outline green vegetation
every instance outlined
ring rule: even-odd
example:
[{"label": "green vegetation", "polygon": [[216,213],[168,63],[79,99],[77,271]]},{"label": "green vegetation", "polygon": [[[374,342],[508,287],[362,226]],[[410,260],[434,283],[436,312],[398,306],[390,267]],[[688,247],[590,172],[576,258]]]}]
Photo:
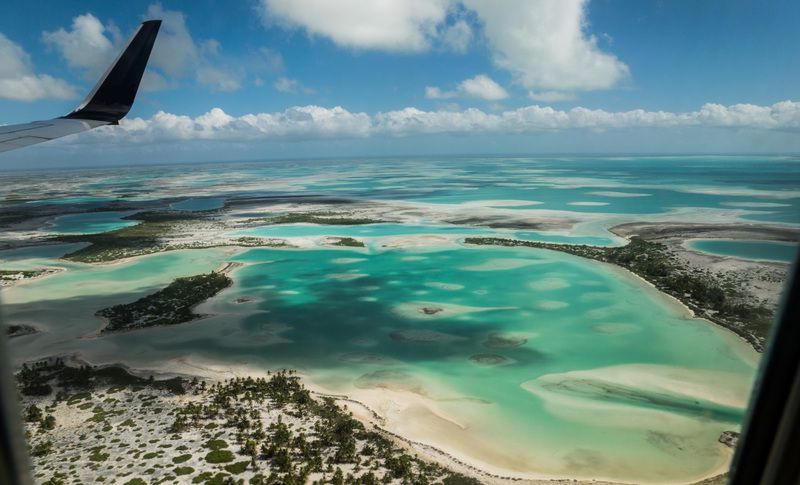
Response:
[{"label": "green vegetation", "polygon": [[44,456],[52,452],[53,447],[52,442],[48,441],[44,441],[35,445],[31,450],[31,456],[37,457]]},{"label": "green vegetation", "polygon": [[155,212],[142,212],[125,218],[143,221],[139,224],[103,233],[93,234],[58,235],[51,239],[55,241],[71,243],[82,242],[90,243],[89,245],[64,256],[64,259],[89,263],[109,261],[158,252],[173,248],[168,247],[158,239],[175,232],[177,228],[193,221],[197,217],[191,213]]},{"label": "green vegetation", "polygon": [[[75,444],[91,442],[94,446],[77,456],[63,456],[63,437],[56,450],[45,430],[28,437],[33,440],[31,453],[35,458],[47,456],[50,461],[34,460],[42,474],[55,473],[50,483],[61,483],[58,473],[65,471],[71,480],[78,480],[76,461],[85,459],[86,469],[97,473],[87,481],[123,482],[137,475],[149,477],[150,483],[172,482],[213,483],[296,484],[310,483],[371,484],[387,483],[471,485],[478,482],[412,456],[396,446],[393,438],[379,429],[366,427],[337,405],[333,399],[314,397],[302,384],[293,372],[283,371],[261,378],[238,378],[210,384],[197,379],[164,381],[135,377],[118,367],[68,367],[58,360],[47,360],[23,367],[17,375],[18,388],[47,385],[58,389],[54,403],[73,403],[74,409],[87,403],[94,416],[108,417],[120,411],[112,406],[134,401],[143,409],[147,403],[157,403],[174,422],[158,424],[168,435],[136,434],[136,443],[122,443],[119,438],[108,440],[103,433],[113,433],[127,422],[136,432],[142,423],[135,418],[129,418],[114,426],[103,426],[107,421],[89,424],[86,433],[75,436]],[[32,425],[46,421],[52,407],[28,404],[23,414]],[[160,402],[158,393],[138,394],[140,389],[178,390],[187,394],[180,402],[170,398]],[[111,390],[135,391],[136,401],[119,397],[113,404],[106,401]],[[203,463],[199,471],[186,463],[198,456]],[[184,453],[171,456],[164,449],[165,445]],[[142,483],[139,477],[131,483]]]},{"label": "green vegetation", "polygon": [[38,423],[42,420],[43,414],[41,410],[37,405],[31,405],[26,408],[24,415],[25,422]]},{"label": "green vegetation", "polygon": [[186,466],[182,467],[176,467],[173,471],[173,473],[177,476],[179,476],[186,475],[194,473],[195,469],[189,466]]},{"label": "green vegetation", "polygon": [[117,305],[97,311],[96,315],[107,318],[109,323],[102,332],[125,330],[183,323],[201,317],[192,311],[192,307],[206,300],[232,284],[232,280],[224,274],[212,272],[205,274],[176,279],[165,288],[153,294],[144,297],[132,303]]},{"label": "green vegetation", "polygon": [[192,455],[187,453],[188,454],[183,454],[172,458],[172,463],[177,464],[183,463],[191,459]]},{"label": "green vegetation", "polygon": [[206,455],[205,459],[207,463],[215,464],[231,462],[235,459],[232,452],[228,450],[213,450]]},{"label": "green vegetation", "polygon": [[9,338],[17,337],[36,333],[37,331],[35,328],[27,325],[9,325],[6,330],[8,339]]},{"label": "green vegetation", "polygon": [[[216,211],[199,211],[195,212],[163,210],[139,212],[123,219],[138,220],[139,224],[103,233],[91,234],[58,235],[51,237],[50,241],[70,243],[88,243],[88,245],[64,256],[68,260],[89,263],[105,262],[171,250],[205,248],[227,245],[235,245],[251,247],[291,247],[284,241],[279,239],[261,238],[244,236],[227,243],[208,243],[200,242],[173,244],[166,240],[169,236],[185,232],[193,226],[215,224],[211,217]],[[326,212],[316,213],[293,213],[267,218],[248,219],[245,223],[260,222],[271,224],[309,223],[331,225],[358,225],[379,223],[384,221],[366,218],[349,217],[345,214]]]},{"label": "green vegetation", "polygon": [[95,462],[102,462],[107,460],[110,455],[103,452],[104,446],[96,446],[91,449],[91,453],[89,456],[89,460]]},{"label": "green vegetation", "polygon": [[[189,403],[176,410],[172,430],[206,429],[206,421],[223,418],[228,428],[236,430],[236,452],[250,459],[233,463],[235,454],[227,449],[228,443],[216,437],[206,442],[205,447],[211,449],[205,460],[210,463],[230,463],[224,467],[227,472],[237,474],[245,472],[249,466],[259,470],[267,468],[269,473],[255,475],[249,483],[274,484],[305,484],[312,473],[331,473],[335,465],[352,464],[359,473],[343,474],[338,466],[332,483],[353,484],[379,484],[398,480],[402,483],[427,484],[439,483],[458,484],[479,483],[434,464],[429,464],[407,454],[378,430],[371,430],[342,410],[331,398],[315,399],[293,373],[284,371],[271,375],[269,379],[237,378],[213,384],[206,390],[209,398],[206,404]],[[309,424],[307,428],[288,425],[280,420],[273,422],[265,429],[255,410],[266,404],[269,409],[278,409]],[[194,483],[209,482],[222,477],[206,472],[193,478]]]},{"label": "green vegetation", "polygon": [[632,237],[626,246],[609,248],[584,245],[554,244],[510,239],[483,237],[469,237],[464,240],[467,244],[538,248],[560,251],[582,257],[615,264],[627,269],[648,281],[662,291],[675,297],[701,316],[732,330],[752,344],[756,350],[761,351],[772,326],[774,311],[760,304],[752,304],[730,287],[722,284],[709,271],[691,270],[680,265],[663,244],[647,241],[639,237]]},{"label": "green vegetation", "polygon": [[381,223],[386,221],[375,219],[349,217],[345,214],[341,214],[328,212],[322,212],[314,213],[311,212],[307,213],[290,213],[265,219],[263,221],[269,224],[282,224],[303,223],[325,225],[363,225]]},{"label": "green vegetation", "polygon": [[232,474],[240,474],[246,472],[247,468],[251,461],[241,461],[239,462],[233,463],[225,466],[224,469],[228,472]]},{"label": "green vegetation", "polygon": [[35,270],[0,270],[0,283],[5,281],[10,282],[33,278],[41,276],[45,274],[51,273],[55,270],[49,269],[37,269]]},{"label": "green vegetation", "polygon": [[223,440],[219,439],[215,439],[206,443],[206,447],[214,451],[226,448],[229,446],[227,442]]},{"label": "green vegetation", "polygon": [[264,238],[248,236],[243,236],[234,240],[237,245],[248,247],[265,247],[288,248],[293,247],[284,240],[271,238]]},{"label": "green vegetation", "polygon": [[330,238],[331,242],[327,243],[333,246],[354,247],[365,247],[365,245],[362,241],[349,237],[338,237],[334,238]]},{"label": "green vegetation", "polygon": [[[31,365],[24,364],[16,375],[17,385],[23,395],[30,396],[46,396],[52,393],[51,383],[55,383],[62,389],[57,397],[57,401],[63,400],[69,405],[91,397],[88,391],[101,386],[109,386],[146,387],[166,390],[174,394],[181,394],[185,392],[184,379],[177,377],[164,380],[146,379],[132,375],[122,367],[114,366],[107,367],[87,366],[74,367],[65,365],[61,359],[40,361]],[[68,389],[80,390],[84,392],[69,395],[64,391]]]}]

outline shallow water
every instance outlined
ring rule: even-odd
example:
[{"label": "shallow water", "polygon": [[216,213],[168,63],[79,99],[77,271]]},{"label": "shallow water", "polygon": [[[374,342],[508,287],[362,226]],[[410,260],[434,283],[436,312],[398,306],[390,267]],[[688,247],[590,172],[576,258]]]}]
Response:
[{"label": "shallow water", "polygon": [[[145,364],[190,355],[236,363],[247,362],[270,368],[292,367],[305,372],[317,384],[333,392],[354,393],[389,388],[419,395],[450,419],[467,427],[458,431],[450,452],[486,460],[487,448],[504,451],[487,464],[525,471],[647,480],[698,476],[725,459],[715,440],[722,431],[738,427],[754,368],[745,345],[733,352],[729,335],[704,321],[686,319],[675,304],[617,269],[555,252],[529,249],[463,249],[424,252],[325,250],[304,251],[252,249],[233,256],[221,250],[175,251],[112,266],[74,265],[70,271],[4,291],[7,318],[16,322],[34,321],[51,332],[18,339],[13,353],[17,359],[76,351],[95,361],[127,359]],[[138,298],[179,276],[207,271],[225,259],[247,263],[233,274],[237,284],[201,308],[218,316],[187,324],[86,340],[74,339],[95,330],[99,323],[91,314],[101,307]],[[579,390],[558,375],[576,371],[590,373]],[[670,371],[695,384],[684,389],[668,385]],[[405,432],[424,439],[426,431],[409,424]],[[237,305],[232,301],[245,295],[256,301]],[[631,374],[616,375],[612,370],[620,366]]]},{"label": "shallow water", "polygon": [[103,212],[92,212],[60,216],[54,219],[46,228],[49,232],[64,234],[86,234],[99,233],[111,231],[125,227],[136,225],[139,221],[127,220],[121,219],[135,213],[135,211],[105,211]]},{"label": "shallow water", "polygon": [[688,242],[689,248],[699,251],[722,256],[728,256],[745,259],[781,261],[790,262],[794,260],[797,252],[797,244],[774,241],[758,240],[735,240],[713,239],[696,239]]},{"label": "shallow water", "polygon": [[[800,226],[800,161],[786,157],[499,157],[243,163],[171,166],[9,174],[0,188],[1,207],[13,209],[17,200],[36,205],[65,204],[92,211],[109,202],[146,201],[149,205],[196,211],[236,206],[236,199],[267,200],[310,195],[340,201],[342,211],[357,202],[403,203],[413,222],[354,226],[276,225],[240,230],[236,234],[275,237],[351,236],[365,240],[366,249],[252,250],[209,249],[161,253],[111,265],[69,263],[56,259],[80,245],[59,245],[0,252],[2,268],[65,267],[65,272],[2,290],[4,313],[8,322],[34,325],[47,331],[16,339],[12,352],[17,362],[55,354],[79,352],[92,362],[124,361],[147,368],[180,358],[198,358],[270,368],[296,367],[321,388],[379,402],[376,396],[389,396],[390,428],[414,439],[435,443],[460,457],[478,460],[497,470],[562,476],[660,482],[691,480],[724,466],[728,451],[716,441],[721,431],[738,429],[759,355],[737,337],[707,322],[687,318],[681,306],[618,268],[546,250],[451,246],[386,250],[380,238],[432,234],[452,237],[482,235],[574,244],[618,245],[623,242],[607,230],[615,224],[637,221],[726,223],[758,221]],[[233,273],[234,286],[197,309],[213,316],[182,325],[90,338],[103,324],[92,315],[100,308],[133,300],[162,288],[175,278],[210,271],[225,260],[246,263]],[[469,216],[472,209],[533,221],[560,218],[572,223],[560,229],[530,231],[429,223],[430,214],[446,214],[455,208]],[[121,221],[88,213],[56,219],[62,231],[89,232],[106,229]],[[275,214],[267,203],[254,209],[246,204],[238,216],[258,218]],[[233,301],[246,295],[254,300],[238,304]]]}]

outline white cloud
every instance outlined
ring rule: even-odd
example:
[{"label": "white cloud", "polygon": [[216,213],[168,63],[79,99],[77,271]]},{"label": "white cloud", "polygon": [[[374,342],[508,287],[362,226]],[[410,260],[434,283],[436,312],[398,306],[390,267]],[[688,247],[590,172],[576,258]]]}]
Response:
[{"label": "white cloud", "polygon": [[265,24],[304,29],[312,37],[324,37],[343,47],[398,52],[422,52],[438,45],[460,52],[466,52],[473,37],[473,27],[467,18],[482,28],[483,37],[488,42],[493,61],[499,67],[512,73],[516,82],[529,90],[542,91],[551,99],[558,93],[603,89],[615,86],[629,74],[628,66],[612,54],[600,49],[596,36],[587,34],[587,0],[506,0],[500,3],[481,0],[374,0],[367,2],[356,0],[260,0],[259,9]]},{"label": "white cloud", "polygon": [[314,94],[316,91],[312,88],[305,86],[297,80],[284,77],[279,77],[273,84],[273,86],[277,91],[285,93],[293,93]]},{"label": "white cloud", "polygon": [[550,102],[550,103],[555,102],[570,101],[575,99],[574,94],[558,91],[546,91],[540,92],[528,91],[528,98],[535,101]]},{"label": "white cloud", "polygon": [[443,44],[452,50],[459,53],[466,53],[473,36],[472,28],[470,26],[464,19],[460,19],[451,25],[445,27],[441,33],[441,39]]},{"label": "white cloud", "polygon": [[446,91],[434,86],[427,86],[425,89],[425,96],[429,99],[448,99],[456,97],[465,97],[476,98],[491,101],[496,101],[508,98],[510,96],[503,87],[487,76],[483,74],[479,74],[472,78],[464,80],[460,83],[455,91]]},{"label": "white cloud", "polygon": [[164,10],[160,4],[149,5],[146,17],[162,19],[162,24],[151,55],[150,63],[166,74],[171,77],[182,77],[198,66],[201,62],[201,50],[194,40],[187,27],[184,14],[179,11]]},{"label": "white cloud", "polygon": [[469,79],[462,81],[459,85],[459,91],[465,95],[471,97],[494,101],[508,98],[508,93],[497,83],[486,75],[481,74]]},{"label": "white cloud", "polygon": [[19,45],[7,38],[4,34],[0,33],[0,98],[21,101],[32,101],[42,99],[71,99],[77,97],[75,88],[63,80],[44,74],[35,74],[29,54]]},{"label": "white cloud", "polygon": [[612,87],[628,75],[628,67],[612,54],[604,52],[598,47],[596,38],[585,34],[587,0],[508,0],[501,2],[487,2],[479,0],[463,0],[465,5],[476,12],[483,25],[484,33],[492,50],[493,60],[498,66],[511,72],[521,85],[529,89],[571,91],[603,89]]},{"label": "white cloud", "polygon": [[110,24],[107,28],[91,12],[73,18],[71,29],[67,30],[60,28],[53,32],[42,32],[42,42],[57,50],[71,68],[83,71],[86,78],[95,78],[102,74],[111,62],[120,46],[116,46],[107,34],[119,40],[120,36],[118,30]]},{"label": "white cloud", "polygon": [[359,49],[372,49],[399,52],[419,52],[429,49],[434,38],[438,35],[437,27],[446,20],[450,0],[372,0],[365,2],[361,0],[261,0],[259,10],[266,25],[276,24],[292,28],[302,27],[311,36],[321,36],[329,39],[341,46]]},{"label": "white cloud", "polygon": [[[151,4],[147,10],[146,17],[162,19],[162,24],[151,55],[148,67],[142,81],[142,90],[153,91],[178,87],[178,80],[193,76],[198,83],[214,91],[234,91],[241,87],[244,74],[242,69],[229,65],[222,53],[222,45],[216,39],[195,40],[188,29],[185,15],[179,11],[166,10],[159,4]],[[122,36],[113,24],[105,25],[91,13],[74,17],[70,29],[61,28],[52,32],[43,32],[42,41],[57,50],[71,68],[82,71],[88,79],[95,80],[110,64],[123,45]]]},{"label": "white cloud", "polygon": [[195,40],[188,28],[185,14],[180,11],[165,10],[160,4],[153,4],[148,7],[147,18],[162,18],[162,24],[151,55],[152,65],[171,78],[179,79],[193,74],[196,81],[214,91],[231,92],[241,88],[244,75],[241,69],[226,64],[222,52],[222,45],[215,39]]},{"label": "white cloud", "polygon": [[451,91],[444,91],[437,87],[433,86],[425,86],[425,97],[429,99],[448,99],[453,98],[458,96],[457,92]]},{"label": "white cloud", "polygon": [[217,108],[195,118],[161,112],[146,120],[141,118],[123,119],[118,127],[105,127],[80,136],[82,140],[115,138],[118,143],[136,143],[198,139],[230,141],[273,140],[307,140],[332,138],[396,137],[443,134],[476,135],[499,134],[528,134],[572,130],[594,131],[654,128],[670,129],[684,127],[701,128],[800,131],[800,102],[785,101],[768,106],[742,104],[727,106],[708,103],[696,111],[683,113],[638,110],[615,112],[578,107],[566,111],[534,105],[497,113],[489,113],[473,108],[457,111],[425,111],[410,107],[401,110],[372,114],[351,112],[341,107],[327,108],[314,105],[290,108],[282,112],[249,114],[232,116]]}]

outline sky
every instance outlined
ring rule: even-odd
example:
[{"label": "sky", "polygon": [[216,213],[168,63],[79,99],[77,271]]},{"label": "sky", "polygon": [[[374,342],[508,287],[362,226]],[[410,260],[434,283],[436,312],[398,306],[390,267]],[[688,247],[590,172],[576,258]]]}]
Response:
[{"label": "sky", "polygon": [[380,0],[98,1],[64,2],[30,0],[6,4],[0,20],[0,124],[20,123],[63,115],[77,106],[143,19],[160,18],[163,24],[134,107],[121,124],[0,155],[0,168],[328,157],[471,154],[630,153],[799,153],[800,145],[800,2],[793,0],[754,1],[744,0]]}]

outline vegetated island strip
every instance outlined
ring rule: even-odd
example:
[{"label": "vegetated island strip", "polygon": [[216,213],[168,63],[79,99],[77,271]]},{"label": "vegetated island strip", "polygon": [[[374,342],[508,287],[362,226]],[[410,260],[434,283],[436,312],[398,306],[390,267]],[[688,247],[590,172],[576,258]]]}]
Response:
[{"label": "vegetated island strip", "polygon": [[345,214],[336,212],[296,212],[270,217],[247,219],[243,223],[259,222],[272,225],[302,223],[324,225],[364,225],[389,222],[384,220],[361,217],[354,217],[349,214]]},{"label": "vegetated island strip", "polygon": [[203,316],[193,312],[193,308],[232,284],[232,279],[222,272],[211,272],[211,273],[179,278],[176,279],[165,288],[131,303],[116,305],[97,311],[96,316],[106,318],[108,322],[107,326],[102,329],[102,333],[184,323]]},{"label": "vegetated island strip", "polygon": [[36,328],[29,325],[20,324],[16,325],[9,325],[6,329],[6,334],[9,339],[11,338],[34,334],[39,332]]},{"label": "vegetated island strip", "polygon": [[749,303],[732,288],[723,286],[709,271],[681,267],[664,244],[648,241],[634,235],[624,247],[601,247],[585,245],[558,244],[489,237],[469,237],[464,240],[466,244],[540,248],[559,251],[586,258],[617,265],[634,273],[652,284],[658,289],[676,298],[690,308],[699,316],[731,330],[751,344],[757,352],[762,352],[773,322],[774,310],[763,305]]},{"label": "vegetated island strip", "polygon": [[36,482],[50,483],[111,481],[132,484],[172,482],[217,484],[246,483],[257,485],[318,483],[376,485],[383,483],[402,483],[450,485],[475,485],[482,482],[412,455],[400,441],[377,427],[359,422],[332,398],[309,392],[292,371],[279,371],[260,378],[246,377],[207,382],[198,378],[176,377],[164,380],[137,376],[120,366],[66,365],[61,359],[50,359],[24,366],[16,375]]},{"label": "vegetated island strip", "polygon": [[357,247],[362,248],[367,246],[361,241],[351,237],[330,237],[326,239],[325,245],[326,244],[330,246],[349,247]]},{"label": "vegetated island strip", "polygon": [[19,281],[38,278],[62,271],[60,268],[40,268],[42,269],[26,270],[0,270],[0,287],[5,286],[9,286]]},{"label": "vegetated island strip", "polygon": [[53,242],[70,243],[90,243],[84,247],[63,256],[67,260],[86,263],[101,263],[172,250],[189,249],[197,249],[227,246],[260,247],[291,247],[285,240],[270,238],[240,237],[235,239],[206,242],[197,241],[183,242],[169,240],[217,223],[209,218],[209,214],[201,213],[188,213],[184,211],[149,211],[133,214],[122,219],[139,220],[138,224],[103,233],[90,234],[59,235],[48,239]]}]

